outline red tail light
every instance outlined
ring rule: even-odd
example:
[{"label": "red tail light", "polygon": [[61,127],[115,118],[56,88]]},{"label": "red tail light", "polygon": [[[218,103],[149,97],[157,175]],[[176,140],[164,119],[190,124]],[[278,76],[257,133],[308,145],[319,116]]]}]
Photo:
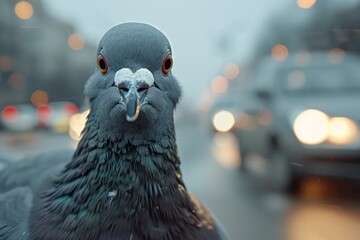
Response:
[{"label": "red tail light", "polygon": [[3,121],[8,122],[14,122],[17,118],[19,114],[19,112],[17,108],[13,106],[8,106],[4,108],[2,112],[2,117]]},{"label": "red tail light", "polygon": [[51,107],[48,105],[42,105],[38,107],[37,110],[38,119],[41,121],[45,121],[47,120],[51,117],[52,111]]},{"label": "red tail light", "polygon": [[63,109],[63,110],[65,114],[65,115],[70,116],[74,115],[74,114],[78,113],[78,107],[76,105],[72,103],[69,103],[65,105]]}]

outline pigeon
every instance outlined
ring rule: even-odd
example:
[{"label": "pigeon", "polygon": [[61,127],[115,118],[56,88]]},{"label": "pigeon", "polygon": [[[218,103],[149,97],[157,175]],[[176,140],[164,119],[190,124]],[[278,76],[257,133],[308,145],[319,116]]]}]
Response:
[{"label": "pigeon", "polygon": [[115,26],[105,33],[98,46],[95,70],[86,83],[84,93],[89,102],[90,110],[81,138],[75,151],[65,150],[37,155],[7,167],[0,175],[0,239],[19,240],[41,240],[116,239],[137,240],[228,239],[223,228],[202,203],[189,192],[185,186],[182,176],[175,135],[173,113],[181,96],[181,88],[172,73],[173,62],[171,46],[164,34],[152,26],[142,23],[124,23]]}]

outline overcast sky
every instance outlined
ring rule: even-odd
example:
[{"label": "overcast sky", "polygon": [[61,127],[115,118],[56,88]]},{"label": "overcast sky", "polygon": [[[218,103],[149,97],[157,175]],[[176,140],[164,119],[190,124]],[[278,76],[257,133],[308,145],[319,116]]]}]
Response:
[{"label": "overcast sky", "polygon": [[[76,31],[84,35],[87,40],[97,44],[104,33],[111,27],[117,24],[130,21],[143,22],[153,25],[165,33],[171,42],[174,54],[174,65],[173,72],[183,87],[185,98],[189,101],[196,101],[200,98],[202,91],[209,83],[213,77],[221,73],[223,65],[228,62],[234,62],[241,63],[251,56],[259,32],[271,15],[285,9],[284,5],[289,0],[247,0],[198,0],[192,1],[188,0],[174,1],[154,0],[150,1],[138,0],[127,1],[113,0],[98,1],[92,0],[73,0],[65,5],[63,0],[49,0],[43,2],[47,10],[55,17],[75,26]],[[227,51],[221,47],[226,42],[232,51]]]}]

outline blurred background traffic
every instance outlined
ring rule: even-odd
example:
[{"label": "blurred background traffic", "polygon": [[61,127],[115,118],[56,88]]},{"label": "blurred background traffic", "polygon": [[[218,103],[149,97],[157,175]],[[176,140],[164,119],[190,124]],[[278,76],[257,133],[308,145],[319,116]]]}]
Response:
[{"label": "blurred background traffic", "polygon": [[359,239],[360,232],[360,110],[360,0],[331,1],[323,0],[306,0],[242,1],[228,0],[219,2],[205,1],[173,3],[157,0],[151,3],[110,1],[102,3],[94,1],[82,2],[78,0],[65,4],[59,0],[31,0],[27,1],[0,0],[0,171],[6,171],[7,162],[18,161],[29,154],[67,147],[76,148],[88,111],[88,105],[82,94],[84,83],[94,70],[97,44],[103,34],[113,25],[129,21],[142,21],[156,26],[168,36],[174,49],[174,73],[183,87],[184,96],[175,116],[180,156],[183,162],[184,178],[190,190],[207,204],[223,223],[232,239],[340,240]]}]

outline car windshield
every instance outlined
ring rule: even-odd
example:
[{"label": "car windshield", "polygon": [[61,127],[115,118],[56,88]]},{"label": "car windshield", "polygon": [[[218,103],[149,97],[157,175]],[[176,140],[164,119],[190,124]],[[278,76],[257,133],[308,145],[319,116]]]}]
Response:
[{"label": "car windshield", "polygon": [[358,70],[354,67],[346,66],[348,67],[338,66],[324,66],[322,67],[313,67],[298,69],[287,69],[280,72],[281,86],[282,89],[287,92],[296,92],[317,91],[315,92],[324,91],[339,91],[353,89],[360,89],[360,74]]}]

